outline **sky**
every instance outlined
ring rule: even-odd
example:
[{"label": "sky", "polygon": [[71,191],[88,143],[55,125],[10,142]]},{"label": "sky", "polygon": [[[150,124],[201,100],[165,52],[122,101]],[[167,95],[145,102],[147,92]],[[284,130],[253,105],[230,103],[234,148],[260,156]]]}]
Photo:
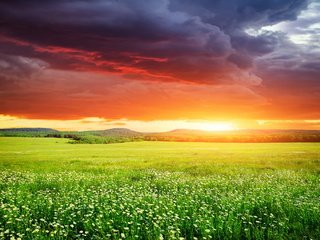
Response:
[{"label": "sky", "polygon": [[239,128],[279,128],[320,129],[320,0],[314,0],[147,0],[46,0],[9,0],[0,2],[0,127],[49,127],[66,130],[102,129],[116,127],[126,127],[141,131],[164,131],[179,128],[194,128],[212,130],[229,130]]}]

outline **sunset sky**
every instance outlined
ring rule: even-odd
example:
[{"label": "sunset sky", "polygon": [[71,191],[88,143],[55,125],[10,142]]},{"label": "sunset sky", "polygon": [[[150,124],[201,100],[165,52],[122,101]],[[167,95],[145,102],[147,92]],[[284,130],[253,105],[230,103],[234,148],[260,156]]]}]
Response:
[{"label": "sunset sky", "polygon": [[320,129],[320,1],[316,0],[136,0],[56,0],[38,1],[9,0],[0,2],[0,128],[13,127],[49,127],[66,130],[105,129],[115,127],[126,127],[141,131],[165,131],[177,128],[194,128],[210,130],[226,130],[242,128],[261,128]]}]

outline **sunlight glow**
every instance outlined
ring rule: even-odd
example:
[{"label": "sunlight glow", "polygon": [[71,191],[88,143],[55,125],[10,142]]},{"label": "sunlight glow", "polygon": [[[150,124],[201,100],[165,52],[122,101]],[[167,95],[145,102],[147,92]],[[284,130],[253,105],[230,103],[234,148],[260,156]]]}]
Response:
[{"label": "sunlight glow", "polygon": [[211,131],[230,131],[235,130],[235,128],[232,123],[227,123],[221,122],[223,123],[199,123],[199,125],[194,127],[200,130]]},{"label": "sunlight glow", "polygon": [[80,131],[87,130],[100,130],[114,128],[128,128],[132,130],[143,132],[163,132],[178,129],[191,129],[209,131],[228,131],[235,130],[234,124],[230,122],[191,120],[163,120],[143,121],[122,119],[114,120],[95,117],[91,117],[74,120],[55,120],[33,119],[20,118],[18,117],[0,114],[0,128],[31,127],[41,127],[52,128],[63,131],[68,130]]},{"label": "sunlight glow", "polygon": [[129,128],[129,129],[141,132],[164,132],[179,129],[187,129],[222,132],[223,131],[230,131],[244,129],[320,129],[320,119],[308,120],[270,120],[266,119],[256,120],[244,120],[222,121],[196,120],[160,120],[144,121],[124,119],[108,119],[96,117],[92,117],[70,120],[57,120],[35,119],[20,118],[15,116],[4,115],[0,114],[0,128],[33,128],[37,127],[52,128],[63,131],[101,130],[113,128]]}]

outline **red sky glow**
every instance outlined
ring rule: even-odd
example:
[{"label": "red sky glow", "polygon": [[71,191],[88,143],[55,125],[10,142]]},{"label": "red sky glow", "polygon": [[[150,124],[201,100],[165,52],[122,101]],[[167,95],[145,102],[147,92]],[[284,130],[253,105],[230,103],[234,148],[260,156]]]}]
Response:
[{"label": "red sky glow", "polygon": [[320,129],[320,24],[320,3],[314,0],[248,1],[239,0],[223,1],[160,0],[140,1],[104,1],[100,0],[88,1],[17,1],[0,2],[0,128],[11,127],[48,127],[79,130],[108,128],[122,126],[142,131],[164,131],[182,127],[203,129],[228,128],[279,128]]}]

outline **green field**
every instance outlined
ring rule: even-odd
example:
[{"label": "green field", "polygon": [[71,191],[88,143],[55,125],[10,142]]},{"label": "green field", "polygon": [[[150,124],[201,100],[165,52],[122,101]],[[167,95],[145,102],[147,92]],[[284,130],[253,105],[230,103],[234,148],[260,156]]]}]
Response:
[{"label": "green field", "polygon": [[36,138],[9,138],[1,137],[0,142],[0,239],[241,239],[320,239],[320,143],[208,143],[136,142],[113,144],[70,144],[68,139]]}]

